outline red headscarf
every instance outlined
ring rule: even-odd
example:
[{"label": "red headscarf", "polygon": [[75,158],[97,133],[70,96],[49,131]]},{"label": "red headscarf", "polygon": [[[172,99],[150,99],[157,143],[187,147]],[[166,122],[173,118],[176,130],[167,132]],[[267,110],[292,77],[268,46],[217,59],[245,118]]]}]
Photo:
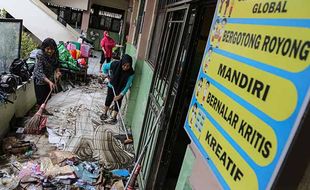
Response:
[{"label": "red headscarf", "polygon": [[106,52],[105,57],[107,58],[111,58],[112,56],[112,50],[115,46],[115,42],[110,36],[109,38],[108,31],[104,31],[104,36],[100,43],[102,48],[104,48],[104,49]]}]

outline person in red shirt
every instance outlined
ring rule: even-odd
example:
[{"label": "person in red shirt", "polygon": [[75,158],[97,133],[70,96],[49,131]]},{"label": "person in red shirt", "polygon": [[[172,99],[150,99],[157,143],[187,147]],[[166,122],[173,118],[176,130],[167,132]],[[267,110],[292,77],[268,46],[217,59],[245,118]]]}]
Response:
[{"label": "person in red shirt", "polygon": [[102,53],[100,63],[100,71],[102,71],[102,66],[104,62],[109,63],[111,61],[112,55],[112,50],[115,46],[115,41],[109,36],[109,32],[108,31],[104,31],[104,37],[102,39],[100,44],[102,48]]}]

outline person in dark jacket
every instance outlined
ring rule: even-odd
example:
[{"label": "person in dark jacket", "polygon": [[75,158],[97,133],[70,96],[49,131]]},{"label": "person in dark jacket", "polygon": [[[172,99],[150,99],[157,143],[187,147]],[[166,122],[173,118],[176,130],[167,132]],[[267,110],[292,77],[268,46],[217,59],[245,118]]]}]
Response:
[{"label": "person in dark jacket", "polygon": [[34,79],[35,94],[36,96],[37,104],[38,108],[41,104],[43,104],[47,97],[50,91],[54,89],[55,85],[53,81],[54,79],[54,73],[57,79],[58,78],[62,75],[59,69],[60,65],[58,61],[58,56],[59,56],[56,43],[52,38],[46,38],[42,43],[40,47],[40,49],[37,53],[36,58],[36,62],[33,73]]},{"label": "person in dark jacket", "polygon": [[[106,123],[112,124],[116,124],[117,122],[117,118],[116,118],[119,111],[117,106],[115,102],[114,109],[110,118],[108,118],[107,113],[108,110],[113,101],[116,101],[117,101],[120,107],[121,107],[122,100],[125,95],[130,87],[131,87],[134,75],[134,71],[132,67],[132,57],[126,54],[125,54],[120,61],[115,61],[111,63],[104,64],[102,68],[103,74],[109,79],[107,95],[105,102],[105,106],[103,112],[103,114],[99,117]],[[116,97],[114,95],[113,88],[115,92]]]}]

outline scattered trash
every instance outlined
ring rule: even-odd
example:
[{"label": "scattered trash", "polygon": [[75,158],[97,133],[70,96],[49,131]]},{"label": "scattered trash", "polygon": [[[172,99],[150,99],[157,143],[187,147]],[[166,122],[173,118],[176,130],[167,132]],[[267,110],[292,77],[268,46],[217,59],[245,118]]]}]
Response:
[{"label": "scattered trash", "polygon": [[63,151],[58,150],[51,152],[49,155],[54,165],[55,164],[59,164],[65,162],[69,164],[67,165],[73,165],[76,160],[77,162],[77,155],[74,154],[74,153],[67,151]]},{"label": "scattered trash", "polygon": [[17,177],[13,175],[10,175],[8,172],[4,171],[0,171],[0,189],[11,190],[13,190],[17,188],[19,184],[19,181]]},{"label": "scattered trash", "polygon": [[3,140],[2,148],[4,153],[13,154],[24,154],[29,151],[35,151],[36,149],[36,148],[35,144],[29,141],[24,141],[20,140],[15,137],[8,137],[4,139]]},{"label": "scattered trash", "polygon": [[31,157],[33,153],[33,151],[31,149],[29,152],[28,150],[25,154],[26,157]]},{"label": "scattered trash", "polygon": [[122,180],[118,180],[112,185],[111,190],[124,190],[124,182],[123,184]]},{"label": "scattered trash", "polygon": [[[101,105],[104,105],[104,97],[106,92],[101,89],[99,84],[95,80],[91,80],[88,86],[69,85],[73,87],[69,90],[52,96],[50,100],[47,108],[54,115],[46,116],[46,134],[23,134],[25,129],[23,126],[16,126],[16,137],[8,137],[3,140],[2,148],[5,155],[0,157],[0,190],[5,189],[16,189],[39,190],[48,189],[63,190],[80,189],[89,190],[106,189],[123,190],[129,174],[128,170],[133,164],[134,155],[132,150],[128,151],[127,147],[132,145],[125,145],[121,142],[126,138],[125,132],[114,126],[104,125],[100,121]],[[10,171],[2,170],[2,166]],[[116,134],[120,138],[114,138]]]},{"label": "scattered trash", "polygon": [[84,182],[88,184],[94,184],[97,180],[99,176],[100,172],[100,167],[98,163],[94,162],[87,162],[85,161],[76,166],[74,166],[74,171],[78,178],[79,178]]},{"label": "scattered trash", "polygon": [[112,170],[111,172],[114,176],[123,177],[129,177],[130,174],[128,170],[124,169],[114,169],[116,170]]},{"label": "scattered trash", "polygon": [[37,163],[33,161],[29,161],[22,165],[22,167],[18,174],[18,178],[22,181],[24,182],[28,182],[28,179],[33,176],[36,175],[37,175],[41,174],[40,167],[41,166]]},{"label": "scattered trash", "polygon": [[16,131],[16,133],[21,134],[25,133],[24,132],[24,128],[19,127]]}]

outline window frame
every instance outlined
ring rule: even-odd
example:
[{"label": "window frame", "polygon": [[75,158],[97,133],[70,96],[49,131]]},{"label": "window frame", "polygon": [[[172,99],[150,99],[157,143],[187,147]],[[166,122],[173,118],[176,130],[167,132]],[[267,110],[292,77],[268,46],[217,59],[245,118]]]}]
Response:
[{"label": "window frame", "polygon": [[[151,41],[150,42],[148,45],[146,55],[146,59],[147,61],[154,70],[158,61],[156,57],[155,60],[153,60],[151,59],[151,55],[153,55],[151,51],[154,50],[156,55],[157,54],[159,53],[159,49],[161,42],[159,42],[158,43],[156,47],[154,43],[155,37],[155,32],[158,26],[160,31],[158,35],[159,35],[158,38],[160,41],[162,40],[162,34],[164,29],[164,25],[163,24],[166,18],[166,10],[167,10],[166,6],[167,2],[164,0],[157,0],[156,4],[156,8],[150,36]],[[162,22],[159,22],[158,21],[159,15],[162,14],[161,21]],[[160,25],[159,23],[160,23],[162,24]],[[152,49],[155,48],[155,49],[156,50]]]},{"label": "window frame", "polygon": [[144,19],[145,11],[146,0],[143,0],[139,1],[139,3],[137,16],[135,27],[135,32],[133,38],[133,44],[136,48],[137,47],[139,39],[139,34],[142,32]]}]

